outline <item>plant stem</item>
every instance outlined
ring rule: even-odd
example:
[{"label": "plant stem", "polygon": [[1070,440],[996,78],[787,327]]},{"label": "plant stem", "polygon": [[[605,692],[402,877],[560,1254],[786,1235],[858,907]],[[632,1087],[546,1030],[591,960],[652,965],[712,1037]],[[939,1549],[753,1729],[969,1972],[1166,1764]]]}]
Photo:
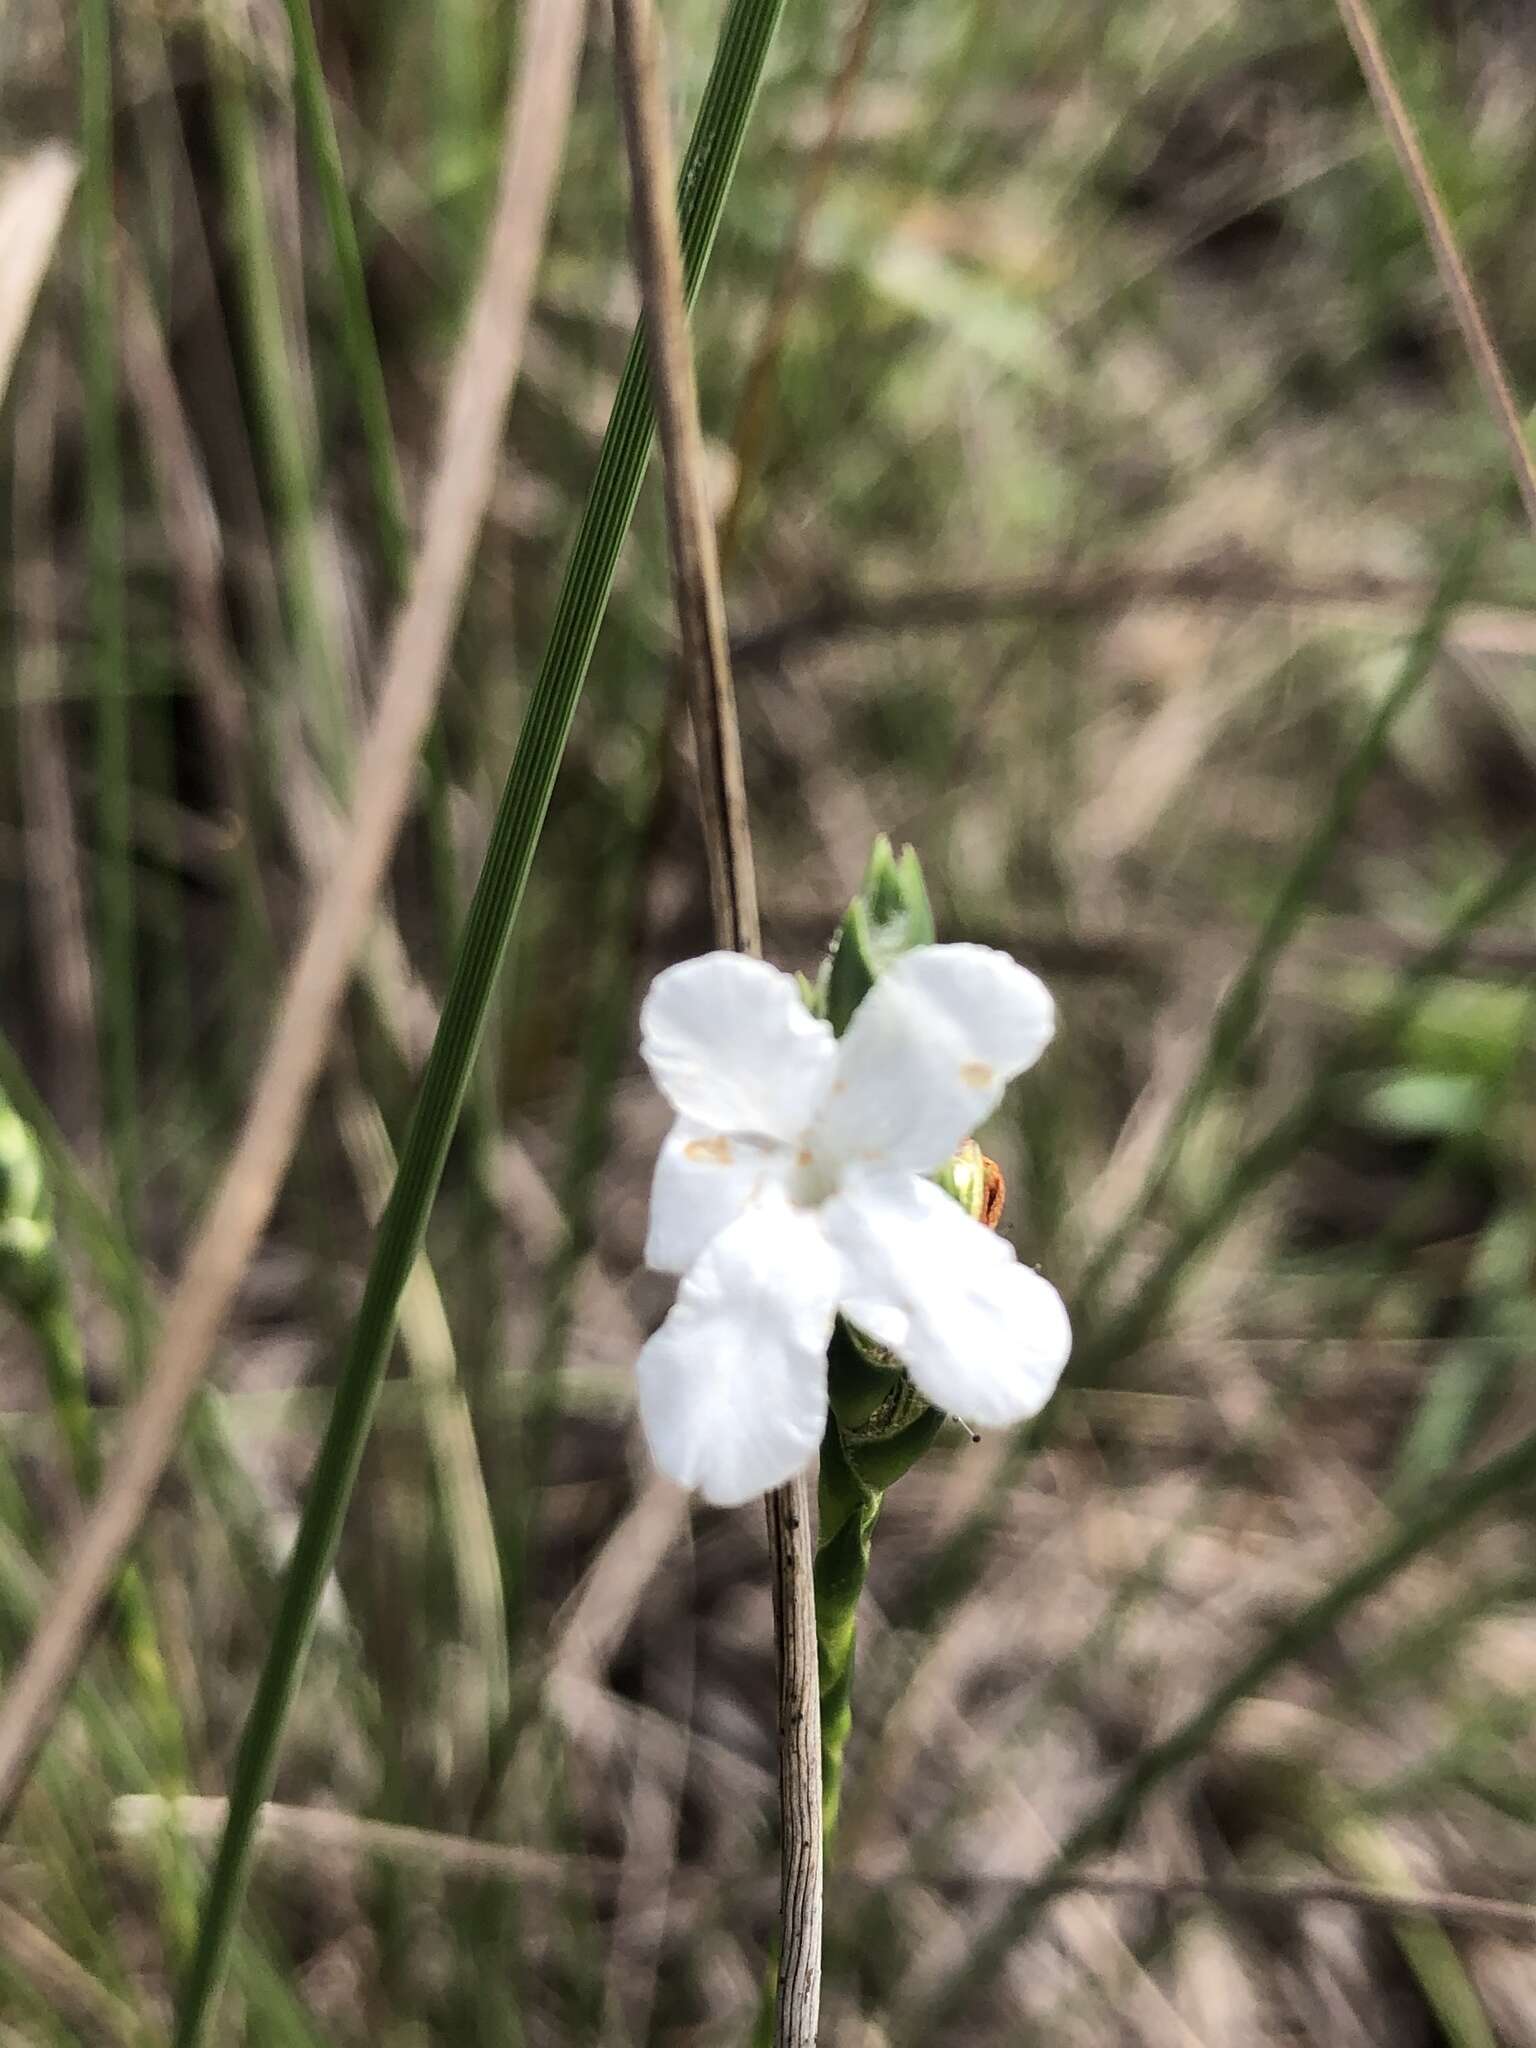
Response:
[{"label": "plant stem", "polygon": [[86,483],[100,840],[100,1034],[106,1114],[119,1209],[130,1237],[137,1208],[139,1171],[136,1123],[136,946],[132,851],[131,741],[124,614],[122,477],[118,437],[117,320],[114,261],[112,44],[109,0],[86,0],[79,14],[80,101],[84,164],[81,186],[85,300],[84,360]]},{"label": "plant stem", "polygon": [[[695,372],[688,334],[684,262],[672,192],[673,178],[655,18],[650,0],[614,0],[615,49],[633,192],[634,233],[659,433],[675,602],[695,739],[703,833],[717,943],[760,958],[761,932],[719,557],[709,501]],[[773,2037],[779,2048],[814,2048],[820,2013],[823,1892],[821,1757],[815,1608],[808,1490],[803,1473],[770,1495],[766,1507],[778,1666],[781,1910]]]},{"label": "plant stem", "polygon": [[840,1803],[844,1751],[851,1728],[857,1611],[868,1574],[873,1532],[884,1496],[861,1480],[847,1455],[835,1420],[829,1420],[818,1469],[819,1522],[815,1564],[815,1582],[822,1747],[822,1825],[827,1843],[835,1832]]},{"label": "plant stem", "polygon": [[876,1366],[866,1357],[848,1327],[839,1322],[829,1352],[830,1411],[819,1467],[819,1522],[815,1574],[822,1751],[824,1839],[831,1844],[840,1810],[843,1756],[851,1726],[857,1614],[868,1573],[873,1532],[887,1489],[931,1446],[946,1418],[917,1394],[897,1368]]}]

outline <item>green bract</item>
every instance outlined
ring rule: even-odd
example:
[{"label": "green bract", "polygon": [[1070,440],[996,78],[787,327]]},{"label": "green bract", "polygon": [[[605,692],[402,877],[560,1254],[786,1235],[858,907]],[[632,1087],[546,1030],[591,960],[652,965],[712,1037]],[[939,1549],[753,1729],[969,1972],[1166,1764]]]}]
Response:
[{"label": "green bract", "polygon": [[845,914],[819,981],[820,1008],[840,1037],[879,974],[898,956],[914,947],[933,943],[935,932],[931,908],[916,851],[907,845],[898,858],[884,834],[876,840],[861,887]]}]

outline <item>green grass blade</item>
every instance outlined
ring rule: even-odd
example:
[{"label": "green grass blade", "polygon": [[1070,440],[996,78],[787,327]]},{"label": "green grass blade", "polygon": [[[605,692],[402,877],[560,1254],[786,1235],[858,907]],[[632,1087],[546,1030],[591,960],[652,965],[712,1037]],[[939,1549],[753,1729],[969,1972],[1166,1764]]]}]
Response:
[{"label": "green grass blade", "polygon": [[252,382],[253,434],[277,523],[286,623],[305,684],[303,698],[314,748],[330,784],[340,791],[347,786],[351,741],[344,671],[326,601],[311,406],[300,365],[294,361],[282,278],[264,184],[259,125],[244,58],[215,33],[207,40],[214,88],[214,128],[227,195],[239,300]]},{"label": "green grass blade", "polygon": [[1532,1432],[1415,1513],[1276,1630],[1162,1741],[1148,1748],[1110,1793],[1079,1823],[1041,1875],[1016,1895],[905,2029],[902,2038],[926,2041],[952,2038],[950,2028],[971,1997],[979,1994],[1062,1881],[1085,1857],[1113,1843],[1140,1809],[1148,1793],[1171,1772],[1200,1756],[1235,1707],[1329,1634],[1357,1606],[1387,1585],[1405,1566],[1504,1497],[1536,1482],[1536,1432]]},{"label": "green grass blade", "polygon": [[[1116,1787],[1080,1823],[1039,1878],[1020,1891],[928,2000],[902,2037],[913,2040],[948,2039],[948,2029],[972,1995],[977,1996],[1066,1874],[1088,1855],[1112,1843],[1162,1778],[1200,1754],[1234,1707],[1331,1631],[1346,1614],[1389,1582],[1406,1565],[1504,1496],[1536,1482],[1536,1431],[1404,1517],[1386,1538],[1271,1635],[1165,1739],[1146,1750]],[[1431,980],[1451,967],[1469,935],[1536,884],[1536,842],[1528,841],[1463,905],[1429,953],[1408,972],[1377,1022],[1389,1037],[1413,1011]],[[1221,1198],[1222,1215],[1229,1215],[1259,1178],[1268,1175],[1278,1155],[1291,1156],[1299,1127],[1319,1098],[1315,1088],[1238,1162]],[[1213,1203],[1161,1263],[1132,1307],[1135,1325],[1119,1332],[1125,1343],[1137,1341],[1165,1304],[1176,1276],[1216,1228]]]},{"label": "green grass blade", "polygon": [[[332,1560],[392,1341],[400,1295],[421,1242],[452,1137],[495,979],[520,902],[651,445],[653,419],[643,352],[638,337],[631,347],[481,875],[470,906],[442,1016],[402,1151],[287,1575],[270,1648],[237,1754],[227,1823],[210,1881],[175,2033],[176,2048],[194,2048],[204,2037],[224,1969],[247,1874],[257,1814],[271,1784],[280,1739]],[[783,0],[732,0],[680,177],[679,210],[690,299],[707,262]]]},{"label": "green grass blade", "polygon": [[1536,879],[1536,842],[1528,838],[1488,882],[1479,887],[1447,922],[1435,944],[1400,975],[1391,994],[1322,1061],[1306,1091],[1240,1154],[1205,1203],[1176,1230],[1170,1243],[1126,1301],[1098,1329],[1091,1329],[1070,1366],[1073,1376],[1089,1379],[1135,1351],[1164,1315],[1193,1267],[1231,1229],[1248,1202],[1299,1154],[1330,1109],[1338,1083],[1362,1057],[1391,1045],[1417,1014],[1437,979],[1453,969],[1470,936],[1496,912],[1519,899]]},{"label": "green grass blade", "polygon": [[107,0],[88,0],[79,12],[79,75],[83,168],[80,190],[84,296],[84,409],[90,617],[94,678],[100,852],[98,901],[100,954],[96,977],[105,1103],[117,1201],[130,1237],[138,1202],[136,995],[137,972],[132,847],[132,769],[123,578],[124,540],[122,468],[118,436],[118,348],[114,250],[112,12]]},{"label": "green grass blade", "polygon": [[1156,1158],[1131,1203],[1094,1252],[1074,1295],[1075,1314],[1084,1325],[1093,1320],[1104,1288],[1119,1259],[1171,1180],[1184,1142],[1197,1117],[1236,1068],[1262,1010],[1277,962],[1317,900],[1322,882],[1370,780],[1380,764],[1394,726],[1432,672],[1447,627],[1467,592],[1486,537],[1487,521],[1472,523],[1450,557],[1391,688],[1386,692],[1335,779],[1326,806],[1277,889],[1244,964],[1217,1009],[1199,1065],[1177,1105]]},{"label": "green grass blade", "polygon": [[345,172],[308,0],[285,0],[294,55],[294,94],[323,207],[341,311],[339,339],[349,387],[363,433],[372,492],[387,575],[394,590],[403,589],[408,565],[408,534],[404,494],[389,411],[384,376],[368,301],[364,267],[347,191]]}]

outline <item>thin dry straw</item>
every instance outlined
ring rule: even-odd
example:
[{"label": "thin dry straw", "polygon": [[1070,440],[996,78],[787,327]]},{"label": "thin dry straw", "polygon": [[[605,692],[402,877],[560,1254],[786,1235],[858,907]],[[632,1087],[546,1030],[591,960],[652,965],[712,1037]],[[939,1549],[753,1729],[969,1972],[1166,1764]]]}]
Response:
[{"label": "thin dry straw", "polygon": [[500,192],[477,295],[450,375],[437,461],[426,501],[421,544],[409,593],[390,643],[375,716],[357,759],[357,808],[286,981],[244,1126],[190,1250],[166,1312],[149,1382],[128,1423],[96,1506],[74,1544],[36,1635],[0,1701],[0,1820],[12,1811],[86,1649],[93,1620],[138,1532],[177,1445],[182,1419],[202,1379],[221,1323],[260,1237],[300,1133],[358,945],[369,927],[378,886],[414,788],[421,741],[434,709],[466,578],[495,476],[502,426],[521,352],[536,265],[563,145],[581,26],[565,0],[546,0],[530,14],[528,43],[509,118]]},{"label": "thin dry straw", "polygon": [[1337,0],[1340,16],[1387,135],[1413,197],[1455,317],[1488,404],[1508,448],[1515,481],[1532,528],[1536,533],[1536,468],[1519,409],[1444,202],[1424,152],[1411,115],[1397,85],[1368,0]]},{"label": "thin dry straw", "polygon": [[[694,732],[715,935],[718,943],[759,958],[761,943],[745,785],[716,534],[710,509],[676,212],[656,24],[650,0],[614,0],[615,48],[634,197],[635,238],[661,447],[674,592]],[[820,1731],[817,1652],[808,1490],[803,1473],[771,1495],[766,1503],[779,1679],[779,1776],[781,1800],[781,1923],[773,2034],[780,2048],[814,2048],[819,2018],[823,1900]]]}]

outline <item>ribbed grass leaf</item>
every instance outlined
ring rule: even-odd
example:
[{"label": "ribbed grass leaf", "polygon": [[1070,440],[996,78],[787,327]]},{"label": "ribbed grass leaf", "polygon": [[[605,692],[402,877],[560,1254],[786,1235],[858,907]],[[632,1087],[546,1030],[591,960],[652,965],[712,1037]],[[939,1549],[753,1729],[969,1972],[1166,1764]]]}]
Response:
[{"label": "ribbed grass leaf", "polygon": [[[653,419],[643,348],[638,334],[631,346],[481,874],[468,913],[442,1015],[405,1140],[287,1574],[270,1648],[236,1758],[227,1821],[206,1894],[196,1947],[177,2014],[176,2048],[191,2048],[205,2038],[244,1889],[259,1809],[270,1788],[282,1733],[336,1546],[392,1342],[401,1292],[421,1242],[456,1124],[495,980],[520,903],[651,446]],[[732,0],[680,175],[679,212],[690,302],[706,266],[783,0]]]}]

